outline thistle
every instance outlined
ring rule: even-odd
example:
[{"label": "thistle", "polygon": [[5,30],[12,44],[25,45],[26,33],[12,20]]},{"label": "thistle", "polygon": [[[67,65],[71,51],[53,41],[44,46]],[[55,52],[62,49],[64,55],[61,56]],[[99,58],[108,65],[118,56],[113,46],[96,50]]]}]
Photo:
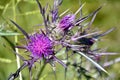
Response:
[{"label": "thistle", "polygon": [[[114,30],[114,28],[111,29],[103,33],[99,32],[101,31],[96,31],[92,32],[91,27],[96,15],[101,8],[102,7],[100,7],[90,14],[86,16],[79,16],[81,17],[76,19],[76,15],[80,12],[82,12],[82,9],[83,5],[73,14],[66,14],[65,16],[61,17],[58,15],[59,10],[58,9],[62,2],[62,0],[54,0],[54,4],[52,9],[51,9],[49,13],[46,12],[46,8],[42,6],[38,0],[36,0],[40,10],[40,12],[42,16],[45,29],[42,30],[42,29],[38,32],[33,33],[35,34],[30,35],[24,30],[16,23],[14,21],[10,20],[24,35],[26,40],[27,45],[26,43],[24,46],[16,46],[17,48],[24,49],[32,54],[29,55],[30,59],[27,60],[23,57],[17,53],[15,51],[14,53],[19,56],[21,60],[23,60],[24,63],[23,64],[14,74],[10,75],[9,79],[7,80],[13,80],[19,76],[19,72],[25,68],[26,67],[28,67],[30,72],[30,77],[32,74],[31,75],[31,70],[36,61],[45,61],[44,65],[45,64],[49,63],[54,69],[55,65],[55,62],[57,62],[61,64],[65,69],[65,73],[67,73],[67,68],[70,66],[72,66],[78,69],[78,73],[80,73],[80,69],[84,71],[84,77],[89,76],[85,73],[88,71],[79,64],[80,63],[83,61],[81,57],[78,61],[79,62],[78,64],[77,61],[75,61],[69,62],[69,59],[73,60],[71,58],[74,54],[85,57],[86,59],[90,61],[99,69],[105,72],[106,73],[108,73],[105,69],[96,62],[94,61],[99,61],[101,55],[96,53],[99,52],[103,52],[98,49],[96,49],[92,50],[91,48],[95,43],[97,41],[101,38],[100,37],[104,36]],[[65,48],[65,52],[66,58],[62,59],[57,58],[57,54],[64,48]],[[83,22],[89,18],[92,17],[92,20],[85,25],[82,24],[82,21]],[[78,29],[75,31],[73,31],[74,26],[75,27]],[[70,51],[72,52],[69,56],[68,52]],[[64,35],[62,35],[58,32],[64,33]],[[65,62],[61,61],[64,60]],[[33,79],[31,78],[30,78],[31,80]],[[80,59],[81,61],[79,61]],[[55,69],[54,70],[55,72]]]}]

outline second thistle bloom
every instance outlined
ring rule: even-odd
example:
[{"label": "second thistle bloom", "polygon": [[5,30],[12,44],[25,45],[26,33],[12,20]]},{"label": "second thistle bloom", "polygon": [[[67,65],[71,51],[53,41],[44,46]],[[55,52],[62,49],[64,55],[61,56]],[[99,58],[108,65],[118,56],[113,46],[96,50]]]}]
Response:
[{"label": "second thistle bloom", "polygon": [[70,29],[74,26],[75,19],[75,15],[73,14],[69,14],[65,16],[60,20],[59,24],[59,28],[63,31],[66,31]]},{"label": "second thistle bloom", "polygon": [[31,56],[37,58],[48,57],[48,56],[53,54],[53,48],[52,50],[53,46],[52,42],[49,38],[49,36],[48,38],[45,34],[41,34],[37,33],[35,34],[31,36],[30,35],[30,40],[27,46],[27,50],[31,52]]}]

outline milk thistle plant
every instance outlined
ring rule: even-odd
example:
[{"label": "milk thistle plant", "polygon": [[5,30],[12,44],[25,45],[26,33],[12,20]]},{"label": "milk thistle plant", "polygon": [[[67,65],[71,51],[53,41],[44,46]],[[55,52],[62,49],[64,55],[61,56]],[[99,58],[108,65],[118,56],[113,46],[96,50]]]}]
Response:
[{"label": "milk thistle plant", "polygon": [[[40,77],[46,64],[50,64],[53,69],[54,73],[56,70],[55,66],[56,62],[62,65],[65,69],[65,79],[67,79],[67,74],[69,74],[69,70],[72,66],[74,68],[77,74],[78,80],[82,78],[83,75],[87,80],[94,78],[92,75],[88,74],[91,70],[90,71],[91,66],[86,62],[92,62],[90,63],[94,65],[94,70],[96,70],[99,74],[102,71],[108,74],[108,72],[103,68],[104,66],[99,65],[100,60],[103,52],[102,49],[95,48],[95,49],[92,48],[93,46],[100,38],[114,30],[114,28],[110,29],[105,32],[97,31],[92,30],[91,26],[94,20],[96,15],[101,8],[102,7],[100,7],[90,14],[86,16],[84,16],[80,15],[80,17],[76,17],[78,13],[82,13],[82,8],[84,5],[84,4],[80,6],[80,8],[74,13],[66,13],[69,11],[67,10],[60,15],[58,14],[59,10],[59,6],[62,4],[62,0],[54,0],[54,4],[51,10],[51,7],[48,13],[48,5],[45,7],[44,8],[38,0],[36,0],[37,3],[40,10],[41,15],[42,15],[44,27],[45,28],[41,29],[33,34],[29,34],[18,25],[15,21],[11,20],[10,21],[22,32],[25,37],[26,44],[22,44],[25,46],[20,46],[18,45],[14,47],[16,48],[23,49],[27,52],[30,52],[29,59],[25,59],[23,56],[16,52],[13,53],[18,56],[23,62],[23,63],[19,69],[14,73],[9,76],[8,80],[12,80],[16,79],[19,75],[20,72],[26,67],[28,67],[30,76],[30,80],[39,80]],[[32,70],[37,62],[43,62],[43,66],[36,77],[32,76]],[[89,23],[85,23],[86,20],[90,18],[91,16],[92,18]],[[65,56],[61,59],[58,55],[63,56],[63,55]],[[64,50],[64,53],[62,54],[59,53],[62,51]]]}]

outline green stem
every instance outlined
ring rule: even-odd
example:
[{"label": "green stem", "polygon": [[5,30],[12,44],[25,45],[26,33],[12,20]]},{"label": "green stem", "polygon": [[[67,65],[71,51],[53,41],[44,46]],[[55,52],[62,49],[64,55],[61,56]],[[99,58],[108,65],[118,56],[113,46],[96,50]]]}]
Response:
[{"label": "green stem", "polygon": [[[12,0],[13,8],[13,18],[15,22],[16,20],[16,12],[15,7],[16,9],[15,0]],[[16,54],[17,67],[19,70],[20,66],[20,59]],[[18,41],[18,36],[16,34],[15,39],[15,43],[19,42]],[[22,80],[22,75],[20,71],[19,76],[20,74],[19,80]],[[18,48],[15,48],[15,50],[18,54],[19,53]],[[16,30],[16,27],[15,28]]]},{"label": "green stem", "polygon": [[40,70],[38,71],[37,72],[35,78],[35,80],[39,80],[39,78],[40,78],[42,73],[45,68],[46,64],[45,64],[37,70]]}]

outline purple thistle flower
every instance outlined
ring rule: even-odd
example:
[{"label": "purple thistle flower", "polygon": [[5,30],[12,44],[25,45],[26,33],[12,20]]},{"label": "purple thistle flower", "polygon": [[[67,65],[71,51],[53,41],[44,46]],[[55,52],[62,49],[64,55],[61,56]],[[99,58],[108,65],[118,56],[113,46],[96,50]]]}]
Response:
[{"label": "purple thistle flower", "polygon": [[23,57],[17,53],[15,52],[14,52],[18,57],[19,55],[20,59],[24,61],[24,64],[14,73],[9,76],[8,80],[13,80],[19,76],[19,72],[23,69],[28,66],[30,73],[30,79],[32,80],[31,75],[31,70],[35,62],[36,62],[42,58],[46,59],[45,60],[45,62],[44,66],[46,63],[50,63],[50,65],[52,60],[53,63],[51,64],[54,64],[54,62],[57,62],[64,66],[66,68],[67,66],[59,59],[54,55],[54,48],[53,50],[54,43],[53,45],[54,41],[49,39],[48,35],[46,34],[42,31],[40,32],[42,33],[36,33],[32,35],[28,35],[25,31],[25,30],[22,29],[18,24],[11,20],[10,20],[25,36],[27,41],[27,45],[23,47],[21,46],[19,46],[16,48],[25,49],[30,52],[31,52],[31,59],[27,60],[23,58],[25,57]]},{"label": "purple thistle flower", "polygon": [[16,27],[20,29],[22,33],[26,36],[27,40],[28,41],[29,41],[26,47],[25,48],[33,54],[30,55],[34,58],[40,58],[45,57],[43,58],[50,56],[48,55],[52,55],[54,51],[53,51],[52,47],[53,47],[52,41],[48,38],[50,37],[46,37],[48,36],[43,33],[39,34],[40,33],[36,33],[33,35],[29,36],[19,25],[14,22],[15,21],[10,20],[12,23],[16,25]]},{"label": "purple thistle flower", "polygon": [[53,54],[53,48],[52,50],[53,45],[51,40],[44,34],[41,34],[37,33],[35,34],[31,36],[30,35],[30,40],[27,46],[26,45],[27,50],[31,52],[32,53],[31,56],[36,58],[47,57],[48,57],[48,56]]},{"label": "purple thistle flower", "polygon": [[62,31],[66,31],[70,29],[74,26],[75,19],[75,15],[73,14],[69,14],[65,16],[60,20],[59,27]]}]

